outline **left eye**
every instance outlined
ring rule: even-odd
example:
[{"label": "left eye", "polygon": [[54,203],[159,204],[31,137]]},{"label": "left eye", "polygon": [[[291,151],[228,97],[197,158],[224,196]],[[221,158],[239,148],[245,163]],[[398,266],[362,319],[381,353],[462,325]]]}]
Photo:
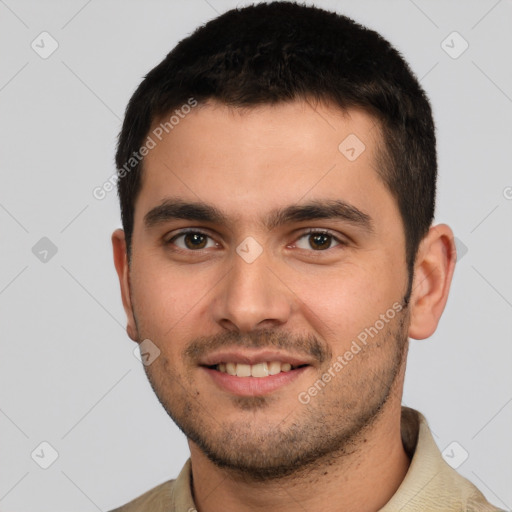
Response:
[{"label": "left eye", "polygon": [[189,232],[181,233],[170,239],[168,243],[174,243],[178,248],[186,250],[198,250],[217,246],[216,244],[209,236],[204,233],[200,232],[191,231]]},{"label": "left eye", "polygon": [[310,232],[301,236],[295,244],[298,248],[306,250],[311,249],[318,251],[326,250],[332,248],[333,246],[340,245],[341,241],[328,232]]}]

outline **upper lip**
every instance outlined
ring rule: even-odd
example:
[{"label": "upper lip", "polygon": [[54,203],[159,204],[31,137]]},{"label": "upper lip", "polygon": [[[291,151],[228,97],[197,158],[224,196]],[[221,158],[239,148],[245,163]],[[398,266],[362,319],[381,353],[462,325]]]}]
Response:
[{"label": "upper lip", "polygon": [[289,363],[293,366],[312,365],[311,359],[303,356],[296,356],[279,351],[272,351],[266,350],[262,351],[236,350],[226,350],[228,349],[208,354],[198,363],[203,366],[214,366],[221,363],[239,363],[251,365],[266,362],[277,361],[283,363]]}]

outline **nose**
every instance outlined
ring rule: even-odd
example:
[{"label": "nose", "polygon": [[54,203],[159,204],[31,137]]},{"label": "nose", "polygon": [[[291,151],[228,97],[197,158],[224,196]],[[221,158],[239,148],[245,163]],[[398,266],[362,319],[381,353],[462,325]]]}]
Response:
[{"label": "nose", "polygon": [[211,304],[214,320],[225,329],[243,332],[249,332],[258,329],[279,327],[287,322],[291,314],[293,295],[280,278],[277,272],[270,267],[268,260],[263,254],[250,264],[237,254],[233,254],[232,268],[216,289],[216,295]]}]

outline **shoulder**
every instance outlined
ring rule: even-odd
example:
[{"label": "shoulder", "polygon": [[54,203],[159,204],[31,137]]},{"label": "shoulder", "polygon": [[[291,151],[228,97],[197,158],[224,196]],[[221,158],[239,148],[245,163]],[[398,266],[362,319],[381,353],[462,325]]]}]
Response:
[{"label": "shoulder", "polygon": [[173,494],[174,490],[175,480],[170,480],[157,486],[130,502],[110,512],[165,512],[169,511],[169,504],[172,503]]}]

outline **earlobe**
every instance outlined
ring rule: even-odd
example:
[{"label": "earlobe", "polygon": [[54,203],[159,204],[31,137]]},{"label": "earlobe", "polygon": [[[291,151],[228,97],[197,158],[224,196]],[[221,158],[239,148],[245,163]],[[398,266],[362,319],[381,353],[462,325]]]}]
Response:
[{"label": "earlobe", "polygon": [[456,251],[453,233],[449,226],[442,224],[431,227],[428,233],[421,242],[416,258],[412,291],[410,303],[411,317],[409,329],[409,337],[416,339],[425,339],[432,335],[435,331],[447,301],[456,261]]},{"label": "earlobe", "polygon": [[127,326],[126,328],[128,336],[134,341],[138,342],[139,338],[132,307],[130,291],[129,268],[126,247],[126,243],[124,231],[121,229],[116,229],[112,235],[112,240],[114,264],[117,272],[120,284],[121,294],[124,309],[127,316]]}]

